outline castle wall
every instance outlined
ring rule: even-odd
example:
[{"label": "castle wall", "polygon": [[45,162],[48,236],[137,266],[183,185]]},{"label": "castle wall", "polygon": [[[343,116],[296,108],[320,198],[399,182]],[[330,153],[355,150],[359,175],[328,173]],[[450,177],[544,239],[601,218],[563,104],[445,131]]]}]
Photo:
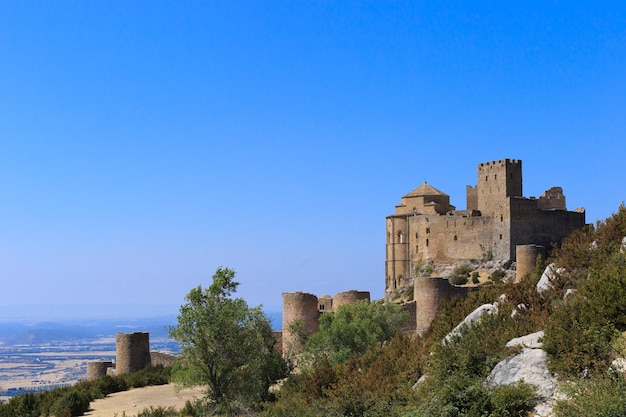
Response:
[{"label": "castle wall", "polygon": [[427,330],[439,311],[442,302],[451,299],[456,296],[466,297],[469,290],[467,287],[459,287],[451,285],[447,279],[441,278],[416,278],[414,281],[414,295],[416,315],[415,331],[420,334]]},{"label": "castle wall", "polygon": [[566,203],[564,194],[561,187],[552,187],[541,195],[538,200],[538,208],[542,210],[566,210]]},{"label": "castle wall", "polygon": [[283,293],[283,309],[282,336],[283,352],[286,354],[299,352],[303,346],[299,346],[297,335],[290,332],[290,327],[294,322],[301,321],[303,326],[303,331],[307,334],[312,334],[319,331],[319,323],[318,298],[313,294],[301,292],[295,292],[293,293]]},{"label": "castle wall", "polygon": [[136,332],[134,333],[116,333],[116,374],[119,375],[135,372],[150,365],[149,333]]},{"label": "castle wall", "polygon": [[166,352],[150,352],[150,366],[161,366],[166,367],[173,366],[176,360],[176,355]]},{"label": "castle wall", "polygon": [[541,210],[537,209],[537,200],[533,199],[512,199],[511,216],[511,245],[514,249],[516,245],[537,244],[549,248],[554,244],[558,244],[568,235],[572,232],[581,228],[585,225],[585,211]]}]

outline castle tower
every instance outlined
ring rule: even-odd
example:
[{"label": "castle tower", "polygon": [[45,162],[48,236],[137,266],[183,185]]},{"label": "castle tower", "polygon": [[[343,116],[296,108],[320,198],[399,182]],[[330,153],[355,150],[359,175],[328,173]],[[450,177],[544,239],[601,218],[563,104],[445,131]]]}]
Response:
[{"label": "castle tower", "polygon": [[332,307],[333,311],[337,311],[340,306],[345,305],[352,305],[361,300],[370,300],[370,291],[363,291],[352,290],[338,293],[333,297]]},{"label": "castle tower", "polygon": [[420,334],[426,331],[436,316],[439,311],[441,303],[444,301],[449,300],[455,296],[466,297],[469,290],[467,287],[458,287],[451,285],[447,279],[441,278],[416,278],[414,281],[414,295],[416,315],[416,332]]},{"label": "castle tower", "polygon": [[151,364],[149,341],[149,333],[138,332],[132,333],[120,333],[116,333],[116,374],[119,375],[135,372],[142,369]]},{"label": "castle tower", "polygon": [[319,323],[318,300],[316,296],[309,293],[296,292],[292,293],[283,293],[283,313],[282,328],[283,334],[282,338],[283,354],[298,353],[302,348],[298,343],[298,339],[296,334],[292,334],[289,327],[295,322],[300,321],[303,326],[302,330],[307,334],[312,334],[319,331]]},{"label": "castle tower", "polygon": [[113,361],[94,361],[87,363],[87,380],[90,381],[98,379],[103,377],[107,375],[107,370],[110,368],[114,368]]},{"label": "castle tower", "polygon": [[509,197],[522,197],[522,160],[502,159],[502,160],[480,163],[478,166],[478,177],[477,196],[478,208],[481,212],[483,216],[496,216],[498,210]]},{"label": "castle tower", "polygon": [[537,257],[538,255],[542,255],[545,260],[545,252],[546,248],[543,246],[531,244],[527,245],[516,245],[516,279],[519,280],[527,274],[533,272],[535,268]]}]

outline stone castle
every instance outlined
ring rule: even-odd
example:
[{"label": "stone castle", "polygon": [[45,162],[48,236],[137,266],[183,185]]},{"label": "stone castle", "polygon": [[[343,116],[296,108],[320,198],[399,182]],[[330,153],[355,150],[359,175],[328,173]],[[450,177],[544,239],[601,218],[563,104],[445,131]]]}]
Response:
[{"label": "stone castle", "polygon": [[401,198],[400,204],[395,207],[395,213],[386,217],[386,239],[385,290],[393,290],[412,284],[416,267],[426,262],[441,263],[451,263],[488,257],[497,260],[516,260],[517,253],[524,257],[525,266],[529,258],[554,244],[558,244],[569,234],[585,225],[585,209],[567,211],[562,187],[549,188],[540,198],[522,196],[522,160],[504,159],[478,164],[478,182],[476,186],[466,186],[467,210],[458,210],[450,204],[450,196],[425,183]]}]

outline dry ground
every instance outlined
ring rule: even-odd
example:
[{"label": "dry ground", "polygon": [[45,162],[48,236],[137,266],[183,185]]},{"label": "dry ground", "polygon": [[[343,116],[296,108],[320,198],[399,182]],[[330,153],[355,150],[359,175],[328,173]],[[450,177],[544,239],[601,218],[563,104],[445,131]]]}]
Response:
[{"label": "dry ground", "polygon": [[168,407],[172,406],[179,410],[183,408],[187,400],[193,401],[194,398],[200,398],[203,396],[202,389],[198,388],[185,389],[176,393],[173,383],[165,385],[145,387],[112,394],[103,399],[99,399],[92,402],[90,406],[92,410],[84,414],[85,416],[98,417],[116,417],[122,417],[124,412],[126,417],[131,417],[135,416],[144,409],[151,406],[156,407]]}]

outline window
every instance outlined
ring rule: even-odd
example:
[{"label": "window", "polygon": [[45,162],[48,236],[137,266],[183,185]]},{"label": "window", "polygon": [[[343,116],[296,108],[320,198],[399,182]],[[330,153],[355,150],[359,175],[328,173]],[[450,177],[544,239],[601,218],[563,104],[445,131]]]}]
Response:
[{"label": "window", "polygon": [[418,236],[418,232],[415,233],[415,237],[417,240]]},{"label": "window", "polygon": [[426,234],[430,234],[430,227],[427,227],[426,230]]},{"label": "window", "polygon": [[430,240],[426,239],[426,244],[427,248],[429,245],[429,241]]},{"label": "window", "polygon": [[319,306],[319,310],[322,311],[324,310],[324,304],[320,304]]},{"label": "window", "polygon": [[454,235],[454,241],[457,241],[457,235]]},{"label": "window", "polygon": [[503,236],[501,233],[499,236],[500,241],[501,239],[502,241]]},{"label": "window", "polygon": [[398,235],[398,243],[403,243],[403,236],[402,232],[399,232]]}]

